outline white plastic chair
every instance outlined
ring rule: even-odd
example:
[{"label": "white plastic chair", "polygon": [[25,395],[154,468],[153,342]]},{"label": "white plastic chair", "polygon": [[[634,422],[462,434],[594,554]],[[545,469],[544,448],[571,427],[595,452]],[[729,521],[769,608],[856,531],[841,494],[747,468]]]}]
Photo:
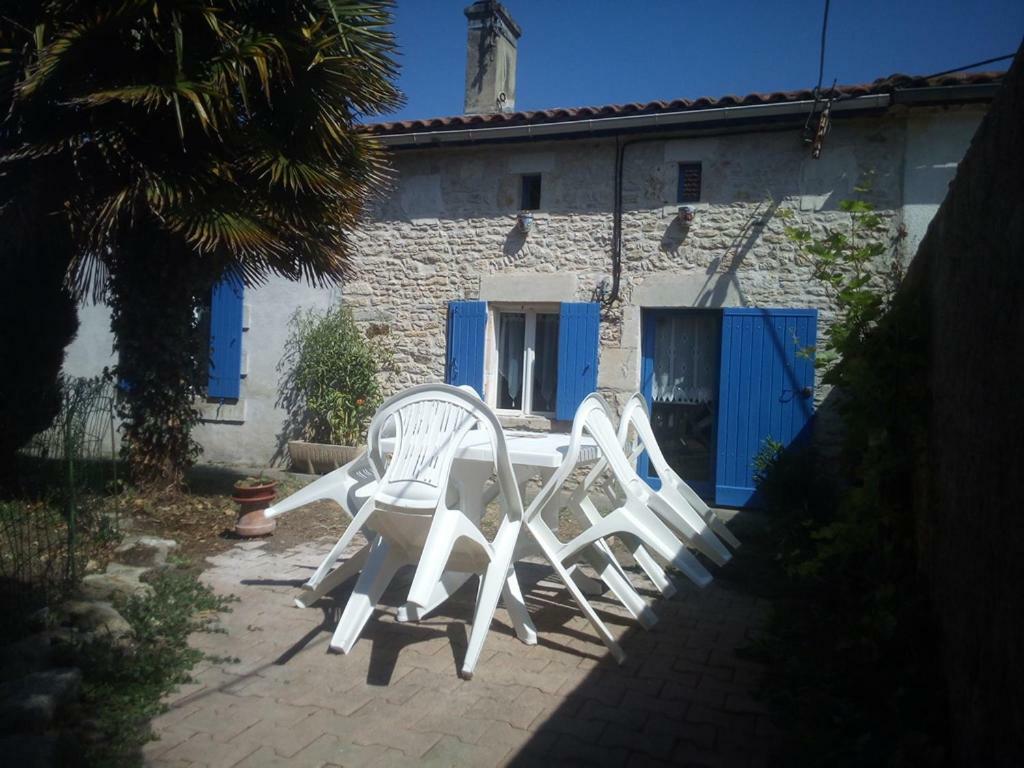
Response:
[{"label": "white plastic chair", "polygon": [[[574,581],[567,567],[581,556],[597,551],[595,546],[611,536],[631,538],[640,542],[651,551],[676,567],[700,587],[706,586],[713,579],[708,571],[650,508],[650,488],[636,473],[624,453],[609,415],[608,405],[600,395],[592,394],[584,398],[575,415],[569,447],[564,462],[534,499],[526,513],[526,526],[540,548],[615,658],[621,663],[626,658],[621,648]],[[548,504],[553,503],[557,493],[575,468],[584,432],[588,433],[596,443],[608,468],[623,494],[622,503],[605,516],[594,510],[592,515],[586,515],[590,526],[567,543],[560,542],[541,513]]]},{"label": "white plastic chair", "polygon": [[[267,508],[265,512],[265,517],[272,518],[317,501],[330,500],[338,504],[344,513],[352,518],[371,496],[376,488],[377,481],[365,452],[353,461],[319,478],[288,497]],[[303,587],[303,593],[294,601],[299,608],[309,607],[326,593],[357,575],[364,565],[371,549],[368,545],[331,570],[352,539],[343,536],[326,557]]]},{"label": "white plastic chair", "polygon": [[[317,501],[330,500],[338,504],[343,512],[351,519],[376,489],[376,478],[365,452],[351,462],[321,477],[265,510],[265,517],[272,518]],[[294,602],[300,609],[309,607],[325,594],[357,575],[364,565],[369,552],[368,544],[332,571],[331,568],[344,552],[339,542],[326,557],[310,579],[303,586],[303,592]],[[460,389],[476,396],[476,391],[469,385],[460,385]],[[384,431],[384,437],[393,436],[394,430],[390,424]],[[399,613],[399,621],[408,619],[404,607]],[[452,591],[465,582],[464,578]]]},{"label": "white plastic chair", "polygon": [[[445,384],[415,386],[385,401],[371,423],[367,437],[370,466],[378,481],[371,498],[364,503],[335,549],[342,551],[361,528],[373,528],[369,554],[330,644],[332,649],[349,652],[395,573],[404,565],[417,565],[407,599],[407,612],[419,618],[447,595],[463,573],[482,574],[468,647],[460,674],[471,678],[499,599],[503,596],[518,637],[530,645],[537,641],[511,562],[523,521],[523,508],[501,427],[496,417],[476,395]],[[459,483],[451,474],[455,453],[467,432],[474,427],[485,430],[490,438],[505,514],[493,543],[487,541],[476,520],[471,520],[448,501],[449,480]],[[393,422],[395,429],[394,451],[390,462],[386,461],[381,444],[382,429]]]},{"label": "white plastic chair", "polygon": [[[650,465],[662,482],[656,496],[666,503],[672,512],[666,513],[665,505],[659,504],[654,508],[672,527],[689,537],[696,548],[721,566],[732,556],[720,540],[724,540],[732,548],[738,548],[740,543],[727,527],[725,523],[669,465],[658,444],[651,425],[647,400],[637,391],[627,402],[623,410],[618,432],[620,442],[632,458],[638,456],[641,450],[647,450]],[[628,445],[630,427],[635,431],[637,438],[635,445]]]}]

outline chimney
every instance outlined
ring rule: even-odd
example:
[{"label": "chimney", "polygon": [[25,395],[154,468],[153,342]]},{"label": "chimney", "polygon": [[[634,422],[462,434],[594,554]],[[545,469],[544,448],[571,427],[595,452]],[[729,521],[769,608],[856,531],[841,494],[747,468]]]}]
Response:
[{"label": "chimney", "polygon": [[517,41],[521,34],[521,29],[512,18],[507,9],[495,0],[479,0],[466,8],[464,12],[468,20],[467,57],[464,113],[469,114],[483,114],[515,111]]}]

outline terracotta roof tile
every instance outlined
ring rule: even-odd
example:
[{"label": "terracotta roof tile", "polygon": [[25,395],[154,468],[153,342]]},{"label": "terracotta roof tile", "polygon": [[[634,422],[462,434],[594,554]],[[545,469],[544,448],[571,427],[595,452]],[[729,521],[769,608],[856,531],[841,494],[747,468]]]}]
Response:
[{"label": "terracotta roof tile", "polygon": [[[701,97],[694,99],[657,100],[645,103],[618,104],[479,115],[462,115],[393,122],[367,124],[364,129],[377,135],[394,135],[407,133],[455,130],[466,128],[528,125],[596,118],[695,110],[729,106],[741,106],[800,101],[813,99],[812,88],[793,91],[779,91],[768,93],[753,93],[742,96],[726,95],[717,98]],[[1005,72],[983,72],[979,73],[962,73],[930,78],[900,74],[894,74],[867,84],[842,85],[835,88],[835,94],[841,96],[859,96],[894,92],[901,89],[961,85],[995,84],[1002,80]]]}]

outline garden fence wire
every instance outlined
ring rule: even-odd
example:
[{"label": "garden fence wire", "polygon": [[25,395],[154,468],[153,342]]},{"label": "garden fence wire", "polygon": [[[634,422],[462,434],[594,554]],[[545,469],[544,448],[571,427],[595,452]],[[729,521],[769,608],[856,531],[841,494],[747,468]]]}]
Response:
[{"label": "garden fence wire", "polygon": [[105,513],[96,499],[117,489],[116,439],[114,412],[114,389],[109,380],[66,377],[62,382],[62,407],[51,427],[35,436],[20,452],[19,461],[32,476],[26,498],[0,501],[0,591],[5,605],[48,604],[76,584],[88,559],[118,534],[119,520]]}]

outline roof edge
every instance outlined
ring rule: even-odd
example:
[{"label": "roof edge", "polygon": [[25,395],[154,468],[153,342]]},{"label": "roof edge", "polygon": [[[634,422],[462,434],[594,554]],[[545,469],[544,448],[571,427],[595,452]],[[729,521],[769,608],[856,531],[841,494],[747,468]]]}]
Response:
[{"label": "roof edge", "polygon": [[[743,97],[727,96],[716,99],[661,101],[636,104],[461,116],[365,125],[364,129],[389,146],[428,145],[500,140],[510,137],[550,137],[567,134],[620,132],[662,124],[717,122],[722,120],[749,119],[762,115],[791,114],[794,108],[804,115],[815,104],[814,91],[805,91],[749,94]],[[929,79],[896,75],[865,85],[839,86],[825,95],[834,97],[833,111],[847,111],[856,108],[883,109],[895,104],[917,105],[967,103],[991,100],[1002,81],[1004,72],[989,72]],[[885,106],[879,106],[880,97],[885,97]]]}]

